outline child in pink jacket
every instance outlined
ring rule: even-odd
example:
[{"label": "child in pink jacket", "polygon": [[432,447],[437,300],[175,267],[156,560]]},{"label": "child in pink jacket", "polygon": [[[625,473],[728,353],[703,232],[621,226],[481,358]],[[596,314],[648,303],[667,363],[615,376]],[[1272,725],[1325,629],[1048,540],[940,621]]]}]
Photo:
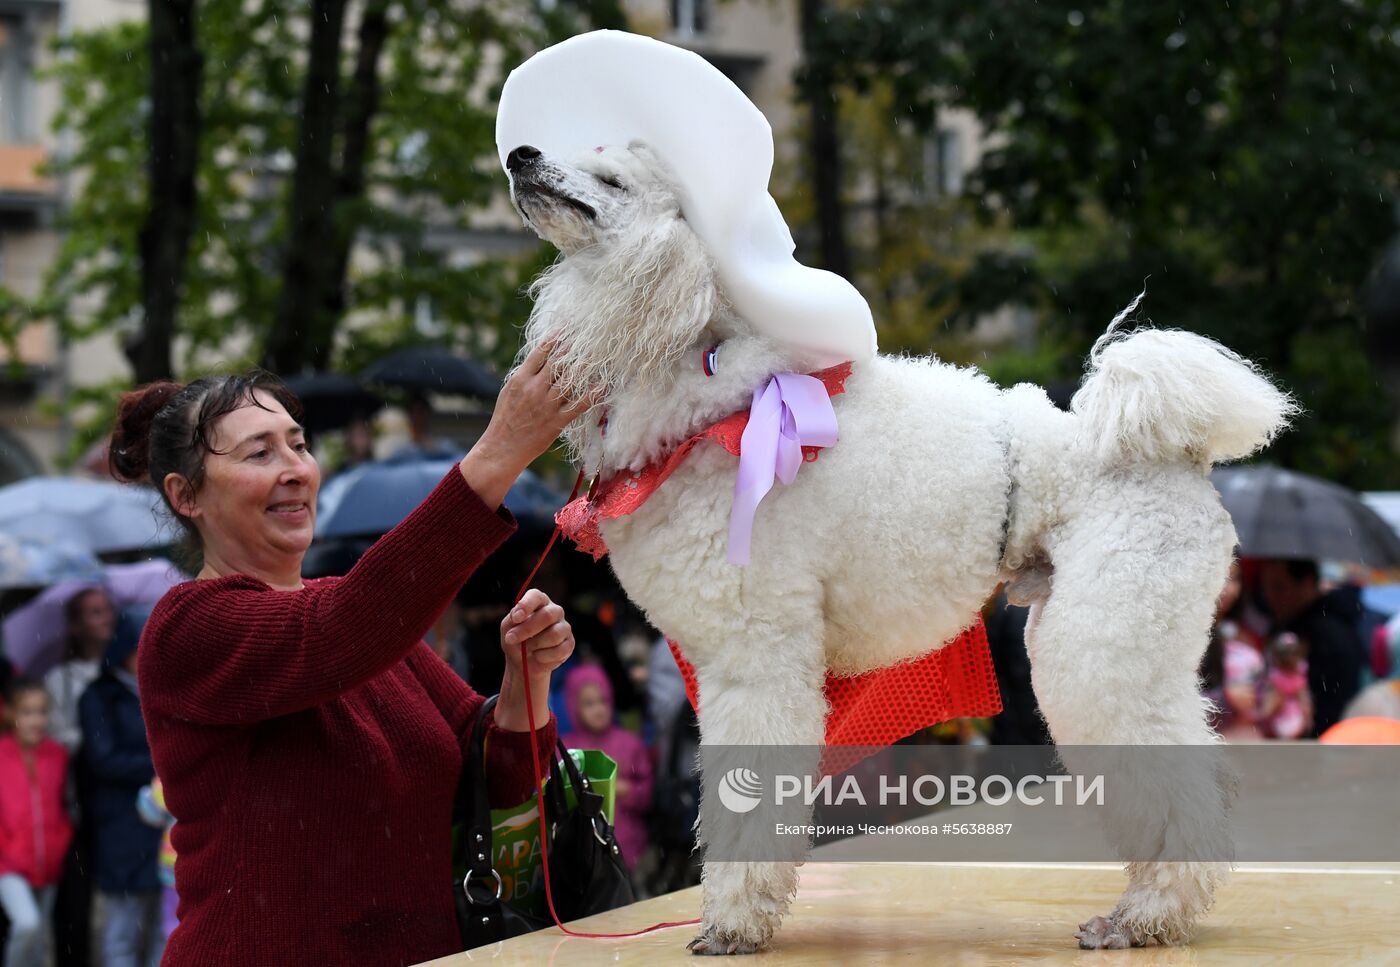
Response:
[{"label": "child in pink jacket", "polygon": [[11,683],[8,705],[13,727],[9,734],[0,735],[0,902],[10,922],[9,940],[5,948],[4,967],[42,967],[45,961],[45,927],[50,917],[56,884],[61,876],[65,855],[72,837],[72,827],[63,799],[68,754],[62,745],[48,737],[49,697],[41,682],[20,678]]},{"label": "child in pink jacket", "polygon": [[647,844],[646,815],[651,805],[653,777],[649,753],[640,737],[615,723],[612,686],[605,672],[597,665],[581,664],[568,673],[565,682],[565,701],[573,731],[561,738],[568,749],[600,749],[617,763],[616,816],[611,817],[623,859],[629,871],[634,869]]}]

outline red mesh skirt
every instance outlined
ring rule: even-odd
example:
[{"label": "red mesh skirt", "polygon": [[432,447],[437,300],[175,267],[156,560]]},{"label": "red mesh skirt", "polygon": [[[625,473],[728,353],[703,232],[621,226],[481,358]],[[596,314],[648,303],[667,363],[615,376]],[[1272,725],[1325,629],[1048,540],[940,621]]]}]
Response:
[{"label": "red mesh skirt", "polygon": [[[955,718],[991,716],[1001,712],[1002,705],[983,622],[979,616],[975,624],[939,649],[919,658],[855,676],[827,675],[824,692],[829,706],[825,740],[827,746],[886,746],[927,727]],[[681,671],[690,703],[698,709],[698,695],[695,671],[676,642],[667,641]]]}]

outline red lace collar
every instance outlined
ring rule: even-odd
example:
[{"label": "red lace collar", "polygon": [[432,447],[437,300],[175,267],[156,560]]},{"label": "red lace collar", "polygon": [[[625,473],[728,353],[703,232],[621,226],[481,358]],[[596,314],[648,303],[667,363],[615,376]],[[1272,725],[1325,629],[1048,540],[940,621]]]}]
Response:
[{"label": "red lace collar", "polygon": [[[619,473],[600,485],[590,494],[575,499],[555,515],[562,534],[574,542],[579,549],[599,559],[607,553],[607,547],[599,531],[599,521],[624,517],[636,511],[674,472],[695,447],[706,440],[716,443],[733,455],[739,456],[741,439],[750,417],[746,408],[731,415],[688,438],[666,455],[638,471]],[[846,362],[810,375],[822,380],[830,395],[835,396],[844,392],[844,385],[851,373],[852,363]],[[809,463],[816,460],[820,448],[803,447],[804,457]]]}]

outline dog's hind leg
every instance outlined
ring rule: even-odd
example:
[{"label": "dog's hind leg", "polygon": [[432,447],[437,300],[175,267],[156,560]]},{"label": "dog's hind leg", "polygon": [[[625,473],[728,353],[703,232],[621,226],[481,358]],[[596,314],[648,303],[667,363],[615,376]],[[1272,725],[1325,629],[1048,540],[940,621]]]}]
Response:
[{"label": "dog's hind leg", "polygon": [[[816,770],[825,729],[824,668],[819,605],[814,604],[794,622],[777,625],[770,618],[752,615],[717,661],[699,657],[696,662],[700,693],[701,757],[706,776],[726,767],[727,750],[739,746],[764,746],[753,753],[763,761],[782,762],[781,772],[800,773]],[[785,915],[797,885],[797,865],[805,856],[805,840],[795,848],[775,845],[773,822],[758,820],[759,813],[737,815],[716,797],[701,809],[700,840],[706,851],[702,880],[703,920],[700,934],[690,943],[690,950],[702,954],[754,953],[767,945]],[[783,821],[807,824],[812,808],[792,808],[784,806]],[[795,603],[790,597],[782,603],[787,612]],[[736,856],[754,856],[753,860],[738,861]]]},{"label": "dog's hind leg", "polygon": [[1129,884],[1114,910],[1082,925],[1077,936],[1083,948],[1186,943],[1196,920],[1210,908],[1216,887],[1227,875],[1232,854],[1227,821],[1230,788],[1196,675],[1208,638],[1216,597],[1224,582],[1234,533],[1217,501],[1163,499],[1160,493],[1135,494],[1118,481],[1118,499],[1101,501],[1058,530],[1046,543],[1054,565],[1050,597],[1033,608],[1027,631],[1034,691],[1066,767],[1073,773],[1105,774],[1104,829],[1116,853],[1127,862]]}]

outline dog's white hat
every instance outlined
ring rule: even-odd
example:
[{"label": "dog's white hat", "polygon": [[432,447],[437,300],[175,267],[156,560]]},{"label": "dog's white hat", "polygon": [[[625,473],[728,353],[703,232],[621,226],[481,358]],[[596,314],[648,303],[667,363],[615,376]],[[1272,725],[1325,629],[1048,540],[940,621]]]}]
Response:
[{"label": "dog's white hat", "polygon": [[655,150],[678,177],[683,215],[714,258],[723,287],[741,315],[767,334],[796,349],[814,366],[871,357],[877,342],[869,305],[853,286],[838,275],[801,265],[793,258],[794,242],[780,211],[767,190],[773,162],[773,132],[763,115],[727,77],[697,54],[655,40],[623,32],[606,30],[579,35],[538,53],[510,73],[501,95],[495,135],[502,166],[512,149],[528,144],[555,158],[571,159],[604,144],[622,146],[638,138]]}]

